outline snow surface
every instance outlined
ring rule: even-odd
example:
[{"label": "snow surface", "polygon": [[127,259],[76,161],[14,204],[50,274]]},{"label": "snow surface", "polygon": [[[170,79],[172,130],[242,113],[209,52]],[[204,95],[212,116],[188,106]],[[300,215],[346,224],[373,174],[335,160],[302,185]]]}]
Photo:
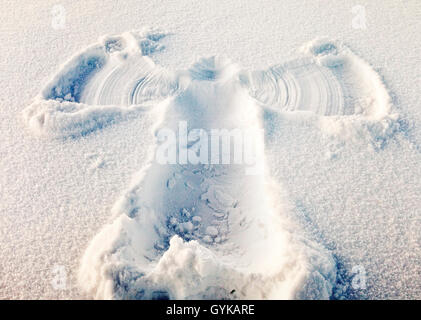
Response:
[{"label": "snow surface", "polygon": [[[419,83],[420,3],[408,0],[399,3],[363,2],[325,6],[322,1],[304,2],[201,2],[192,7],[188,2],[144,3],[137,1],[89,3],[60,1],[67,15],[63,29],[54,28],[51,22],[55,1],[20,5],[6,1],[2,15],[2,80],[0,239],[0,298],[212,298],[420,298],[420,178]],[[152,129],[172,127],[185,118],[199,128],[224,127],[265,128],[265,175],[244,175],[244,168],[232,166],[201,167],[198,181],[195,166],[160,166],[150,161],[157,144]],[[363,3],[367,12],[367,29],[352,29],[353,6]],[[354,272],[363,268],[367,287],[356,290],[352,285]],[[64,288],[53,285],[61,266],[67,276]],[[147,25],[162,31],[145,31]]]}]

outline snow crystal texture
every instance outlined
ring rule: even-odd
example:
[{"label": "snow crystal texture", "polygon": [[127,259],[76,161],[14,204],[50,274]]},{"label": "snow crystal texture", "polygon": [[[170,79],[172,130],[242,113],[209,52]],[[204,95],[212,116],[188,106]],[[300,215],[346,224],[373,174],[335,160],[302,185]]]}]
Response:
[{"label": "snow crystal texture", "polygon": [[[257,116],[243,127],[264,128],[265,177],[262,182],[270,192],[266,195],[259,191],[250,201],[257,199],[273,210],[275,219],[266,216],[282,233],[282,255],[304,268],[301,273],[274,260],[273,268],[296,279],[282,293],[308,293],[296,297],[323,297],[333,282],[330,298],[407,299],[420,298],[421,213],[419,209],[421,182],[419,85],[421,5],[417,0],[394,2],[367,0],[332,3],[327,7],[323,0],[247,1],[197,1],[193,7],[190,1],[160,1],[128,0],[118,5],[113,1],[28,0],[24,2],[4,1],[0,15],[1,65],[0,222],[0,299],[78,299],[109,294],[115,297],[130,296],[145,287],[143,298],[167,298],[185,295],[173,287],[176,276],[168,284],[158,275],[165,267],[164,261],[186,266],[184,258],[172,255],[185,249],[198,261],[210,256],[208,277],[195,288],[187,284],[188,275],[182,274],[180,287],[203,296],[222,296],[237,297],[242,294],[240,289],[203,289],[211,282],[216,283],[217,265],[233,276],[225,283],[251,286],[248,267],[230,264],[218,249],[226,244],[221,236],[235,215],[220,212],[198,216],[182,203],[182,212],[156,214],[162,220],[169,217],[166,235],[158,234],[156,249],[161,251],[150,265],[129,261],[112,260],[108,249],[118,245],[104,240],[104,246],[94,239],[107,227],[113,240],[125,240],[118,230],[127,229],[123,214],[131,221],[145,201],[158,205],[152,198],[139,199],[134,186],[144,187],[154,174],[146,170],[162,141],[157,141],[156,130],[170,124],[167,106],[177,106],[180,113],[186,105],[188,91],[193,98],[203,89],[213,99],[217,97],[231,100],[222,85],[214,96],[205,89],[224,81],[239,84],[230,107],[242,96]],[[227,179],[210,181],[220,187],[235,182],[234,194],[203,188],[203,201],[210,210],[230,208],[231,200],[249,179],[225,168]],[[162,171],[165,185],[155,187],[169,197],[184,183],[195,187],[199,185],[175,172]],[[93,255],[86,273],[90,282],[80,285],[81,264],[96,242],[100,258]],[[133,283],[133,291],[118,288],[118,278],[100,270],[115,270],[124,283]],[[169,32],[126,32],[147,25]],[[233,259],[249,264],[253,254],[242,256],[238,250]],[[140,270],[145,273],[143,285],[134,275]],[[265,284],[254,291],[268,293],[271,287]],[[139,255],[122,253],[114,252],[116,258]],[[109,291],[99,289],[107,280],[111,286]],[[336,281],[329,276],[333,264],[336,270]],[[214,84],[206,87],[198,84],[205,79]],[[122,242],[121,249],[130,250],[130,244]],[[288,248],[296,248],[293,257],[288,256]],[[210,175],[212,168],[203,168],[203,172]],[[362,276],[365,286],[357,285]],[[222,53],[230,59],[218,58]],[[195,193],[187,201],[194,202]]]}]

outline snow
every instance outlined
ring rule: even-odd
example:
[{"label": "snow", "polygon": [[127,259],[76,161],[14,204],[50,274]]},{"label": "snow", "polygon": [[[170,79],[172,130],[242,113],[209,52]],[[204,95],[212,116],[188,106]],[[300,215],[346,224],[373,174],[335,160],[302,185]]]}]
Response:
[{"label": "snow", "polygon": [[[199,128],[209,136],[210,130],[217,128],[250,130],[263,124],[259,107],[241,84],[238,75],[240,68],[225,58],[212,57],[198,61],[188,71],[177,71],[178,75],[159,76],[160,82],[150,81],[160,70],[135,76],[142,80],[124,79],[123,84],[132,83],[135,89],[126,86],[127,91],[132,92],[139,86],[167,87],[168,79],[173,81],[175,90],[168,90],[151,110],[158,116],[152,130],[145,131],[144,135],[156,133],[150,162],[142,168],[136,182],[124,193],[113,209],[116,220],[109,224],[93,239],[84,255],[79,273],[79,285],[91,296],[102,299],[152,298],[159,294],[172,299],[204,298],[211,297],[209,290],[217,290],[217,297],[246,299],[255,298],[329,298],[336,279],[336,270],[333,258],[322,248],[294,236],[283,224],[283,200],[271,184],[271,177],[264,174],[246,175],[249,163],[223,164],[218,162],[209,164],[208,141],[204,145],[187,131]],[[164,129],[167,133],[178,132],[177,145],[183,140],[185,145],[178,150],[178,161],[163,157],[164,152],[158,152],[164,147],[176,151],[160,134]],[[101,84],[93,95],[99,100],[108,79],[116,87],[120,87],[117,68],[102,67],[113,71],[110,75],[99,71],[94,82]],[[125,63],[132,64],[132,57],[128,57],[116,67],[126,69]],[[219,147],[216,153],[210,150],[212,160],[219,160]],[[85,126],[85,121],[80,122],[72,117],[75,127]],[[256,145],[262,145],[264,136],[257,136]],[[152,90],[146,90],[140,97],[142,101]],[[127,96],[124,90],[115,90],[116,94]],[[145,57],[133,51],[134,56],[141,60]],[[200,219],[192,219],[190,212],[195,212]],[[84,90],[94,90],[93,85],[87,84]],[[239,291],[234,297],[228,293],[234,289]],[[178,84],[173,79],[181,79],[184,85]],[[200,225],[193,226],[193,222],[200,220]],[[291,250],[303,252],[294,255]],[[65,81],[72,88],[72,81]],[[197,150],[201,154],[197,162]],[[125,50],[123,44],[118,50]],[[321,290],[315,292],[314,286]]]},{"label": "snow", "polygon": [[[162,2],[115,1],[88,2],[56,1],[4,3],[2,13],[1,116],[0,177],[0,298],[79,298],[83,297],[190,298],[329,298],[420,298],[420,179],[419,82],[420,4],[414,0],[394,4],[381,1],[362,1],[325,6],[323,1],[211,2],[200,2],[193,6],[187,1]],[[189,117],[189,125],[208,129],[242,125],[265,128],[265,174],[247,176],[227,166],[222,181],[215,178],[200,188],[191,167],[181,174],[174,168],[161,169],[150,161],[157,144],[153,134],[160,126],[173,127],[181,113]],[[355,29],[356,4],[366,9],[366,28]],[[227,230],[227,226],[240,226],[238,214],[226,214],[224,210],[230,206],[246,214],[244,229]],[[178,210],[169,216],[158,210],[172,201]],[[281,75],[272,91],[264,80],[274,73]],[[367,285],[355,290],[355,278],[363,270]],[[251,110],[239,124],[239,106],[247,105]],[[57,25],[57,8],[65,9],[65,23]],[[213,112],[199,116],[197,106],[213,106]],[[67,275],[64,287],[54,283],[62,270]],[[217,99],[227,102],[232,113],[222,113]],[[297,99],[283,96],[282,82]],[[236,87],[231,80],[239,72],[242,86]],[[240,286],[244,288],[231,297],[228,293]],[[148,82],[134,83],[145,74]],[[270,258],[270,264],[259,258],[261,254]],[[262,212],[260,224],[253,219]],[[264,229],[269,238],[260,236]]]}]

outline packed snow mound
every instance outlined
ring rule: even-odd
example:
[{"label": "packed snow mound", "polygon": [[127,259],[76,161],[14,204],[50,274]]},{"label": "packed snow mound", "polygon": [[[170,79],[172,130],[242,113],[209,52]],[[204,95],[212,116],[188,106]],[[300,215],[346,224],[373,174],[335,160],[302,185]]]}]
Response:
[{"label": "packed snow mound", "polygon": [[192,66],[189,71],[190,76],[194,80],[224,81],[229,79],[235,74],[239,71],[239,66],[235,64],[231,63],[229,59],[225,57],[210,57],[208,58],[203,58]]},{"label": "packed snow mound", "polygon": [[[391,113],[390,99],[380,78],[371,67],[342,44],[326,40],[317,40],[304,47],[304,56],[264,71],[245,71],[227,58],[211,57],[201,59],[188,70],[169,71],[154,63],[151,56],[163,48],[160,41],[166,34],[150,30],[105,37],[67,62],[23,114],[28,125],[37,132],[51,137],[76,138],[114,123],[152,114],[155,120],[149,131],[155,138],[148,164],[139,172],[113,208],[113,220],[92,241],[83,257],[79,274],[80,285],[88,293],[97,298],[175,299],[212,298],[262,299],[329,298],[336,281],[336,262],[325,249],[304,237],[290,219],[288,200],[281,187],[273,181],[266,168],[265,144],[271,142],[264,130],[275,130],[268,111],[291,121],[309,121],[328,134],[362,136],[374,141],[385,139],[392,134],[397,117]],[[224,145],[224,133],[228,133],[228,143]],[[212,141],[216,131],[218,140]]]}]

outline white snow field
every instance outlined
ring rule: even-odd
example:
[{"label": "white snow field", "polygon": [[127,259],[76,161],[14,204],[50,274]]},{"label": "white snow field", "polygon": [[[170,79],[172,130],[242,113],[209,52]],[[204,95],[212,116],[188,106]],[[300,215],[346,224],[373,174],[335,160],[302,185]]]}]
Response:
[{"label": "white snow field", "polygon": [[[3,2],[1,25],[2,78],[0,240],[0,299],[98,298],[103,299],[421,299],[421,193],[419,109],[421,4],[415,1],[340,1],[327,4],[323,1],[232,1],[198,2],[84,1]],[[225,149],[208,141],[214,129],[243,132],[240,159],[234,141]],[[248,147],[253,149],[253,161],[245,161]],[[228,153],[233,161],[223,162]]]}]

